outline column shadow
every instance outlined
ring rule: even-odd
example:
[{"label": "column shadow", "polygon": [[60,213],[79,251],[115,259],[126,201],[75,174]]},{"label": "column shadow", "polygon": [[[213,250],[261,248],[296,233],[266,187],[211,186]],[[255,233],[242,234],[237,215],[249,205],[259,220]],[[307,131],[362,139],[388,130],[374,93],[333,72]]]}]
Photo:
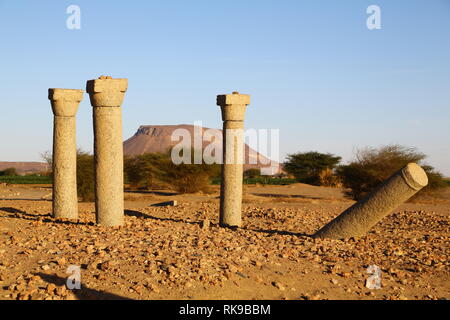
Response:
[{"label": "column shadow", "polygon": [[50,202],[53,200],[49,199],[38,199],[18,198],[0,198],[0,200],[5,201],[27,201],[44,202]]},{"label": "column shadow", "polygon": [[312,237],[312,234],[300,233],[288,231],[279,230],[261,229],[245,228],[241,228],[244,230],[269,234],[286,235],[301,237]]},{"label": "column shadow", "polygon": [[9,218],[29,220],[36,220],[39,218],[45,218],[41,221],[46,222],[48,222],[60,224],[73,225],[94,225],[93,221],[88,223],[76,221],[64,220],[58,220],[53,219],[51,214],[50,213],[42,215],[36,215],[30,214],[22,210],[11,207],[2,207],[0,210],[1,211],[12,214],[8,216]]},{"label": "column shadow", "polygon": [[179,193],[175,192],[156,191],[138,190],[130,190],[126,189],[125,192],[126,193],[143,194],[147,194],[163,196],[172,196],[179,195]]},{"label": "column shadow", "polygon": [[152,216],[152,215],[133,210],[125,210],[125,215],[138,217],[139,218],[149,219],[161,221],[169,221],[181,223],[185,223],[195,225],[200,225],[200,222],[198,222],[186,221],[182,219],[168,218],[163,218]]},{"label": "column shadow", "polygon": [[[161,221],[170,221],[180,223],[185,223],[195,225],[201,225],[201,222],[196,222],[186,221],[182,219],[167,218],[163,218],[152,216],[152,215],[133,210],[125,210],[125,215],[138,217],[139,218],[149,219]],[[305,237],[311,237],[314,235],[312,234],[301,233],[279,230],[259,229],[257,228],[253,228],[223,227],[235,231],[240,229],[249,231],[258,232],[269,234],[288,235],[292,236]],[[211,223],[211,226],[218,226],[217,224]]]},{"label": "column shadow", "polygon": [[36,215],[30,214],[22,210],[16,208],[10,207],[1,207],[0,210],[1,211],[12,214],[19,214],[28,217],[38,218],[39,217],[48,217],[52,216],[50,214],[40,215]]},{"label": "column shadow", "polygon": [[[104,291],[97,290],[89,288],[82,284],[81,285],[81,289],[77,290],[72,290],[76,297],[81,300],[134,300],[132,299]],[[61,286],[66,285],[66,281],[67,279],[59,277],[55,275],[50,275],[42,273],[33,273],[40,277],[48,283],[52,283],[57,286]]]}]

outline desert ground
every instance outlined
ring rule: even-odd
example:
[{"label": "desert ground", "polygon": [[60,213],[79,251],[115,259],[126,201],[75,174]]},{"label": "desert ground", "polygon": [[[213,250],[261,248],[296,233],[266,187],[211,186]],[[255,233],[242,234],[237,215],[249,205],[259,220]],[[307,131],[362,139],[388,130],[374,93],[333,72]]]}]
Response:
[{"label": "desert ground", "polygon": [[[219,191],[217,186],[212,194],[179,195],[167,190],[147,192],[129,191],[125,194],[126,222],[124,227],[109,229],[95,225],[94,203],[79,203],[80,218],[77,222],[51,218],[51,186],[0,185],[0,299],[188,299],[284,299],[288,300],[351,299],[448,299],[450,286],[448,253],[449,243],[450,188],[438,199],[404,204],[375,226],[367,236],[360,239],[338,240],[317,240],[309,236],[355,202],[345,198],[341,189],[295,184],[288,186],[244,186],[243,227],[238,229],[227,229],[218,227]],[[81,266],[81,290],[66,289],[67,269],[70,265]],[[369,265],[380,266],[382,289],[367,289],[365,283],[370,275],[366,271]],[[158,206],[157,203],[176,200],[178,206]]]}]

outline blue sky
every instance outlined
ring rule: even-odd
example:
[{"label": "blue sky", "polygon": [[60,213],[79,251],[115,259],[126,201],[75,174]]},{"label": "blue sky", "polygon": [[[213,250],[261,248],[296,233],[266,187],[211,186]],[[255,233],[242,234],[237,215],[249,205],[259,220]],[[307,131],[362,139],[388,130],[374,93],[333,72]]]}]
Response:
[{"label": "blue sky", "polygon": [[[245,122],[247,128],[280,129],[280,148],[282,158],[288,153],[313,150],[337,154],[349,161],[356,148],[394,143],[416,147],[429,156],[428,162],[450,177],[450,0],[370,0],[309,0],[266,0],[118,1],[94,0],[49,1],[0,0],[0,99],[1,103],[0,142],[0,161],[27,161],[40,160],[40,153],[52,148],[52,114],[46,91],[51,87],[85,89],[86,80],[96,78],[103,74],[129,78],[129,88],[123,105],[124,139],[132,136],[140,124],[190,124],[201,120],[206,127],[221,127],[220,109],[215,104],[215,95],[237,91],[252,95]],[[78,112],[78,145],[86,150],[92,151],[92,111],[86,94]],[[368,30],[366,8],[373,3],[381,8],[381,30]],[[68,30],[66,8],[73,4],[81,8],[81,30]]]}]

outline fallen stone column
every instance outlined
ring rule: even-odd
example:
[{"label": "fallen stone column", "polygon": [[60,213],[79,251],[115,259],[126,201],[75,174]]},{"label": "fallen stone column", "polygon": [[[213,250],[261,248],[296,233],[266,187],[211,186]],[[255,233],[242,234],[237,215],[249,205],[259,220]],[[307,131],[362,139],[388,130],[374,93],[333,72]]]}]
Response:
[{"label": "fallen stone column", "polygon": [[128,84],[128,79],[115,79],[103,76],[98,79],[87,81],[87,91],[90,96],[91,105],[93,106],[94,138],[95,188],[95,197],[96,219],[98,224],[109,227],[120,226],[124,224],[123,155],[122,120],[121,107]]},{"label": "fallen stone column", "polygon": [[221,95],[217,96],[217,105],[221,106],[223,125],[223,156],[220,205],[220,225],[224,227],[241,227],[241,222],[242,191],[243,185],[243,176],[244,144],[243,137],[244,121],[246,108],[250,101],[250,95],[241,95],[237,91],[230,95]]},{"label": "fallen stone column", "polygon": [[428,184],[428,177],[424,170],[418,165],[414,163],[410,163],[385,181],[379,187],[364,198],[349,208],[336,218],[319,230],[313,237],[320,238],[343,239],[353,237],[362,237],[378,222],[401,204],[406,201]]},{"label": "fallen stone column", "polygon": [[83,90],[71,89],[55,89],[51,88],[48,92],[48,97],[50,101],[54,115],[53,146],[53,158],[52,162],[53,172],[53,217],[57,218],[78,219],[78,214],[77,176],[76,175],[76,114],[81,100],[83,96]]}]

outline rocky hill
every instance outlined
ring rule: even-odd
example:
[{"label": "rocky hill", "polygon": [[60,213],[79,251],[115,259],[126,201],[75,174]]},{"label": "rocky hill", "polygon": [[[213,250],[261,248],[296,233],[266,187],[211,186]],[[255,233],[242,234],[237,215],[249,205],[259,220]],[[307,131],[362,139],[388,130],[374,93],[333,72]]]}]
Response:
[{"label": "rocky hill", "polygon": [[[136,133],[130,138],[124,142],[124,153],[130,156],[148,153],[163,152],[167,152],[171,150],[173,146],[177,145],[179,141],[172,141],[171,137],[173,132],[178,129],[185,129],[190,133],[192,145],[194,148],[194,126],[183,124],[181,125],[146,125],[140,126]],[[266,157],[256,152],[247,145],[245,145],[245,160],[244,169],[255,168],[261,168],[270,171],[271,164],[267,164],[270,160]],[[202,127],[199,131],[201,130],[202,134],[207,130],[212,130],[217,134],[221,135],[223,130],[217,129],[213,129]],[[212,142],[206,141],[202,141],[202,149],[207,146]],[[272,162],[272,167],[277,167],[278,163],[276,162]],[[274,169],[273,174],[279,173],[278,169]]]}]

